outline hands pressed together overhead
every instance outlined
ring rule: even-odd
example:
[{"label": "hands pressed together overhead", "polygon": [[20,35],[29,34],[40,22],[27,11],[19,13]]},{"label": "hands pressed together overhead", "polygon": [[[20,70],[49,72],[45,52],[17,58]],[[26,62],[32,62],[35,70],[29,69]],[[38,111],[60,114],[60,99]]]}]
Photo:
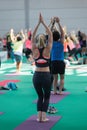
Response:
[{"label": "hands pressed together overhead", "polygon": [[39,19],[38,23],[41,24],[39,23],[44,23],[43,17],[42,16],[40,12]]}]

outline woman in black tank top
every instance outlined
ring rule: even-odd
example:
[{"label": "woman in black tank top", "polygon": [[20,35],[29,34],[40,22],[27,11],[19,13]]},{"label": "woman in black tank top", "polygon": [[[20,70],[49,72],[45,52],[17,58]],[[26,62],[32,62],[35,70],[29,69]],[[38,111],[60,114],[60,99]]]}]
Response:
[{"label": "woman in black tank top", "polygon": [[[49,67],[49,62],[48,64],[50,57],[50,53],[52,45],[52,34],[50,30],[45,23],[41,14],[40,14],[38,23],[35,28],[32,35],[32,49],[33,57],[35,61],[36,68],[35,72],[33,76],[33,84],[37,94],[38,98],[37,104],[37,108],[38,116],[37,121],[42,122],[48,121],[48,117],[47,119],[46,114],[49,104],[50,95],[51,85],[51,77]],[[36,33],[38,28],[41,23],[44,27],[46,31],[47,29],[48,37],[49,37],[48,40],[48,44],[46,44],[46,38],[44,34],[41,34],[36,36]]]}]

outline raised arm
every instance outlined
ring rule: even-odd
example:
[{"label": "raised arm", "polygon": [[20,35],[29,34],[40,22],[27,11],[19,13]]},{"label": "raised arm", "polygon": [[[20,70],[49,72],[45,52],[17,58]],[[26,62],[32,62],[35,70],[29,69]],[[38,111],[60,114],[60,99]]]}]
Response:
[{"label": "raised arm", "polygon": [[60,21],[58,17],[55,17],[55,19],[59,27],[59,30],[61,34],[61,42],[64,43],[64,32],[62,27],[60,23]]},{"label": "raised arm", "polygon": [[10,36],[13,43],[15,43],[16,42],[16,38],[14,34],[14,30],[12,28],[10,31]]},{"label": "raised arm", "polygon": [[52,37],[52,33],[49,27],[48,27],[43,19],[42,15],[40,13],[40,20],[42,24],[45,28],[48,35],[48,47],[51,48],[52,46],[53,38]]},{"label": "raised arm", "polygon": [[20,34],[22,37],[22,42],[25,43],[25,39],[26,40],[28,36],[27,37],[27,33],[26,30],[24,34],[23,29],[21,29]]},{"label": "raised arm", "polygon": [[[35,37],[38,29],[41,23],[43,25],[45,29],[48,34],[48,46],[51,47],[52,45],[52,32],[51,31],[44,21],[42,15],[40,13],[39,18],[39,19],[38,23],[35,28],[32,35],[32,49],[34,49],[35,45]],[[50,43],[50,44],[49,45],[49,43]]]},{"label": "raised arm", "polygon": [[35,40],[36,34],[40,24],[40,18],[32,34],[32,50],[35,46]]}]

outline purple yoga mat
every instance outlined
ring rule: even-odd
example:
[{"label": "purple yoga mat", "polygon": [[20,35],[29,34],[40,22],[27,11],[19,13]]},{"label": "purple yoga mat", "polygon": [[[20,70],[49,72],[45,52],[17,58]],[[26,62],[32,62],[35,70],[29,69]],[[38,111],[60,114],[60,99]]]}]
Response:
[{"label": "purple yoga mat", "polygon": [[0,92],[0,94],[4,94],[4,92]]},{"label": "purple yoga mat", "polygon": [[2,113],[4,112],[0,112],[0,115],[4,114]]},{"label": "purple yoga mat", "polygon": [[38,122],[36,121],[37,117],[38,116],[34,115],[32,116],[20,125],[13,130],[50,130],[55,124],[56,122],[57,124],[57,120],[58,122],[61,118],[61,116],[48,116],[49,120],[50,121],[44,122]]},{"label": "purple yoga mat", "polygon": [[[51,94],[50,99],[50,103],[53,104],[57,103],[65,97],[71,93],[68,92],[62,92],[64,93],[60,95],[56,94],[58,95]],[[37,100],[35,100],[34,103],[37,103]]]},{"label": "purple yoga mat", "polygon": [[55,94],[51,94],[50,99],[50,103],[55,103],[53,104],[57,103],[71,93],[67,92],[63,92],[63,94],[59,95],[61,94],[53,95]]}]

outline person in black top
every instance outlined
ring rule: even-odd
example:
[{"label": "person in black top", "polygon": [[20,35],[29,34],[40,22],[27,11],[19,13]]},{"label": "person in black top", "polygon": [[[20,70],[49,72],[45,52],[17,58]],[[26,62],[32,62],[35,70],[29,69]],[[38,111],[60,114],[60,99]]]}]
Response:
[{"label": "person in black top", "polygon": [[7,48],[8,54],[8,58],[11,58],[14,63],[15,63],[15,59],[14,55],[13,46],[10,35],[9,33],[7,36]]},{"label": "person in black top", "polygon": [[[52,46],[52,35],[51,31],[45,23],[41,14],[40,14],[38,23],[35,28],[32,35],[32,47],[33,59],[34,57],[36,67],[35,72],[33,76],[33,84],[35,89],[38,96],[37,106],[38,116],[37,120],[43,122],[48,121],[48,118],[46,117],[46,113],[48,109],[50,96],[51,88],[51,78],[49,66],[50,53]],[[48,44],[46,44],[46,38],[44,34],[40,34],[36,36],[36,35],[38,28],[41,24],[43,25],[48,34]]]}]

